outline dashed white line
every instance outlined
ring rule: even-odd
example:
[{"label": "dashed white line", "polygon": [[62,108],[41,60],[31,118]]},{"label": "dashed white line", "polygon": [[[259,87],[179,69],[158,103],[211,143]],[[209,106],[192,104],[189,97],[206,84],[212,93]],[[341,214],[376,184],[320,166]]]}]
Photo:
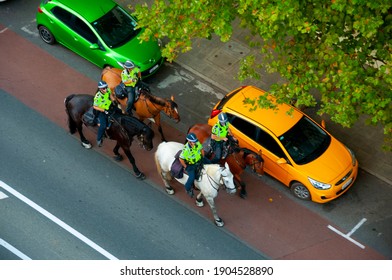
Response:
[{"label": "dashed white line", "polygon": [[335,232],[341,236],[345,238],[353,243],[363,249],[365,248],[365,246],[355,240],[350,237],[362,224],[366,222],[366,220],[368,219],[364,218],[347,234],[345,234],[341,232],[335,228],[330,225],[328,225],[328,228]]},{"label": "dashed white line", "polygon": [[117,258],[89,239],[68,225],[47,211],[29,199],[6,184],[2,181],[0,181],[0,187],[4,189],[31,207],[64,229],[97,251],[106,257],[111,260],[119,260]]}]

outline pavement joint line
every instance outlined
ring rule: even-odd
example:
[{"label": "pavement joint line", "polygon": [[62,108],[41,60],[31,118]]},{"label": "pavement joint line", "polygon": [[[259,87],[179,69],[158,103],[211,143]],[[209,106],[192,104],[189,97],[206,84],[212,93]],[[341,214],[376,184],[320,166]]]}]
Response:
[{"label": "pavement joint line", "polygon": [[364,218],[347,234],[345,234],[335,228],[330,225],[328,225],[329,230],[330,229],[339,235],[343,237],[356,245],[362,249],[365,249],[365,246],[355,240],[350,237],[362,224],[366,222],[366,220],[368,219]]},{"label": "pavement joint line", "polygon": [[379,174],[378,174],[370,169],[366,168],[367,167],[362,167],[360,166],[359,168],[376,177],[382,181],[383,181],[389,185],[390,186],[392,186],[392,181]]}]

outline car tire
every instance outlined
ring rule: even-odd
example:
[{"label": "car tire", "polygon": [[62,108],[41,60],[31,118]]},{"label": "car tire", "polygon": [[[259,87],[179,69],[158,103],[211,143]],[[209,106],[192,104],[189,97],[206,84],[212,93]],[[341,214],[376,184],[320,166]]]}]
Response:
[{"label": "car tire", "polygon": [[302,184],[303,183],[296,182],[291,185],[290,189],[293,195],[298,198],[302,200],[311,200],[311,195],[307,187]]},{"label": "car tire", "polygon": [[38,27],[39,34],[42,40],[46,43],[52,45],[56,42],[54,35],[52,34],[48,28],[42,25]]}]

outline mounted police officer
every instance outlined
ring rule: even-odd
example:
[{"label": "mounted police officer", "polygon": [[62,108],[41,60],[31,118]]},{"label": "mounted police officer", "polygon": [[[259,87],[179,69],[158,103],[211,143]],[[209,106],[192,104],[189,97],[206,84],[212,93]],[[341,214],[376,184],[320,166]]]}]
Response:
[{"label": "mounted police officer", "polygon": [[215,155],[211,162],[214,163],[218,163],[221,159],[225,159],[228,154],[229,144],[229,140],[230,136],[232,141],[237,141],[233,136],[230,130],[230,123],[228,122],[228,118],[226,114],[222,112],[218,116],[218,122],[212,127],[211,140],[211,145],[214,151]]},{"label": "mounted police officer", "polygon": [[190,197],[193,197],[193,183],[196,178],[199,168],[201,169],[203,163],[207,164],[211,163],[208,159],[204,157],[204,152],[202,144],[199,141],[194,133],[189,133],[186,137],[187,142],[184,146],[179,156],[179,160],[185,169],[188,175],[188,179],[185,184],[185,188],[187,193]]},{"label": "mounted police officer", "polygon": [[112,96],[111,91],[106,82],[102,81],[101,80],[98,84],[98,89],[96,94],[95,95],[94,99],[93,108],[96,110],[100,125],[97,134],[97,143],[99,147],[101,147],[103,143],[103,136],[108,125],[108,117],[109,111],[108,111],[112,103]]},{"label": "mounted police officer", "polygon": [[135,93],[136,86],[140,80],[141,78],[141,72],[139,68],[134,65],[131,61],[127,60],[123,65],[124,69],[121,74],[121,78],[122,82],[123,83],[128,94],[128,99],[127,106],[126,110],[129,115],[132,115],[132,110],[135,99],[136,91]]}]

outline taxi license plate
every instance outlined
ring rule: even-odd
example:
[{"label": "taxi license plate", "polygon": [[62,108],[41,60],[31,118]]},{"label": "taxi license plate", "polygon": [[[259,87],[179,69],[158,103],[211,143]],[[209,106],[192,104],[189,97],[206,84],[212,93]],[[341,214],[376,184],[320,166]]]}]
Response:
[{"label": "taxi license plate", "polygon": [[353,179],[354,178],[350,178],[347,182],[345,182],[342,188],[343,191],[345,188],[347,188],[347,185],[348,187],[351,183]]}]

